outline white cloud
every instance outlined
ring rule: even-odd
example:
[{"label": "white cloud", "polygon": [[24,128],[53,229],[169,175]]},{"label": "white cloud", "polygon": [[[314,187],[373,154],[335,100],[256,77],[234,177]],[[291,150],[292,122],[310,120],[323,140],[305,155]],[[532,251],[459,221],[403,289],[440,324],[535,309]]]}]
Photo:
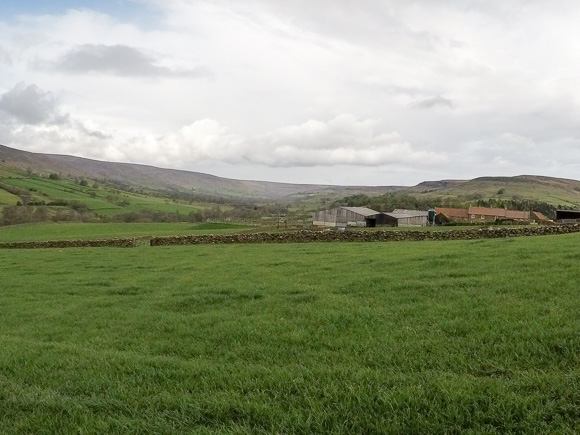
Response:
[{"label": "white cloud", "polygon": [[357,120],[352,114],[342,114],[326,122],[310,120],[300,125],[287,126],[257,137],[255,142],[260,153],[251,156],[252,161],[270,166],[290,167],[295,166],[335,166],[339,165],[372,166],[403,163],[419,164],[432,163],[441,163],[447,160],[443,154],[414,150],[409,143],[405,142],[397,132],[381,132],[378,128],[378,120]]}]

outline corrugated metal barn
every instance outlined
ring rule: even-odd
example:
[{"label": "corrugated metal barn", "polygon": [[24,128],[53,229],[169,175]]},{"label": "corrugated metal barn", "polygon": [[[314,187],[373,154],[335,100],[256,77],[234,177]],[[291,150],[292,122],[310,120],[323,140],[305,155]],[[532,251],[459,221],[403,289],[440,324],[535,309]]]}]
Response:
[{"label": "corrugated metal barn", "polygon": [[388,213],[383,213],[386,218],[387,224],[390,225],[399,227],[400,226],[428,226],[428,211],[412,210],[396,209],[392,212]]},{"label": "corrugated metal barn", "polygon": [[382,213],[365,207],[346,207],[343,206],[317,212],[313,215],[313,225],[317,226],[336,227],[348,226],[369,227],[373,227],[384,224],[384,217]]}]

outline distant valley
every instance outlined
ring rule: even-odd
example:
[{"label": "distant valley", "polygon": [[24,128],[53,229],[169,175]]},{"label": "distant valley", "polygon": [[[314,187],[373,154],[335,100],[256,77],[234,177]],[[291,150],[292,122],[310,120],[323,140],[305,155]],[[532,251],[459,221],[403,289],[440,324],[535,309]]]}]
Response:
[{"label": "distant valley", "polygon": [[[15,214],[12,224],[45,220],[62,220],[179,221],[233,220],[266,224],[281,220],[307,223],[313,211],[337,205],[374,205],[381,208],[456,206],[482,205],[527,207],[528,203],[545,206],[546,213],[557,208],[578,208],[580,204],[580,181],[534,175],[523,175],[511,177],[482,177],[471,180],[450,180],[426,181],[414,186],[344,186],[282,183],[229,179],[201,173],[159,168],[145,165],[99,161],[72,156],[32,153],[0,145],[0,208],[4,209],[4,222],[10,212]],[[29,205],[18,209],[7,207]]]}]

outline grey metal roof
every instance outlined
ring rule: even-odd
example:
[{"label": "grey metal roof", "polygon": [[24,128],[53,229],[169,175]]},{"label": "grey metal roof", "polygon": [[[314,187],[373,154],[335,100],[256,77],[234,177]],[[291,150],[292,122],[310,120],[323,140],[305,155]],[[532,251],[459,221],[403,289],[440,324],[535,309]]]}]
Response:
[{"label": "grey metal roof", "polygon": [[396,211],[389,213],[382,213],[385,215],[398,219],[409,218],[422,217],[426,217],[428,216],[425,211],[425,214],[411,213],[415,211],[412,211],[408,210],[404,211],[400,211],[396,210]]},{"label": "grey metal roof", "polygon": [[418,210],[400,209],[396,209],[391,213],[398,214],[403,214],[408,215],[407,217],[429,216],[428,215],[428,211]]},{"label": "grey metal roof", "polygon": [[362,215],[366,217],[381,214],[381,212],[377,211],[364,207],[343,207],[345,206],[341,207],[341,208],[352,212],[358,214]]}]

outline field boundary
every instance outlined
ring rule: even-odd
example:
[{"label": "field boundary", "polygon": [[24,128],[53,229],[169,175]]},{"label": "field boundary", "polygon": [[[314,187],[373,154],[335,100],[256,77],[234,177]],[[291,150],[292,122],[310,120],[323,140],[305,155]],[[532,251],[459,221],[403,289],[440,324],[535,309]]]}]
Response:
[{"label": "field boundary", "polygon": [[[302,243],[325,242],[381,242],[443,240],[469,240],[567,234],[580,232],[580,223],[571,225],[556,225],[532,227],[510,228],[485,227],[477,229],[441,231],[371,231],[301,230],[278,233],[259,232],[255,233],[219,234],[168,236],[150,237],[149,246],[191,245],[200,244],[248,244],[271,243]],[[34,241],[0,242],[0,249],[84,248],[91,247],[133,248],[146,243],[147,238],[134,238],[128,238]]]},{"label": "field boundary", "polygon": [[321,242],[364,242],[387,241],[413,241],[436,240],[462,240],[532,236],[566,234],[580,232],[580,224],[515,228],[498,228],[486,227],[478,229],[464,230],[440,231],[345,231],[328,230],[322,231],[303,230],[280,233],[250,233],[240,234],[167,236],[150,238],[150,246],[184,245],[197,244],[241,244],[264,243],[298,243]]},{"label": "field boundary", "polygon": [[0,243],[0,249],[28,249],[51,248],[69,248],[92,247],[104,247],[127,248],[137,247],[137,240],[134,238],[117,238],[115,239],[104,239],[82,240],[66,240],[44,241],[4,242]]}]

